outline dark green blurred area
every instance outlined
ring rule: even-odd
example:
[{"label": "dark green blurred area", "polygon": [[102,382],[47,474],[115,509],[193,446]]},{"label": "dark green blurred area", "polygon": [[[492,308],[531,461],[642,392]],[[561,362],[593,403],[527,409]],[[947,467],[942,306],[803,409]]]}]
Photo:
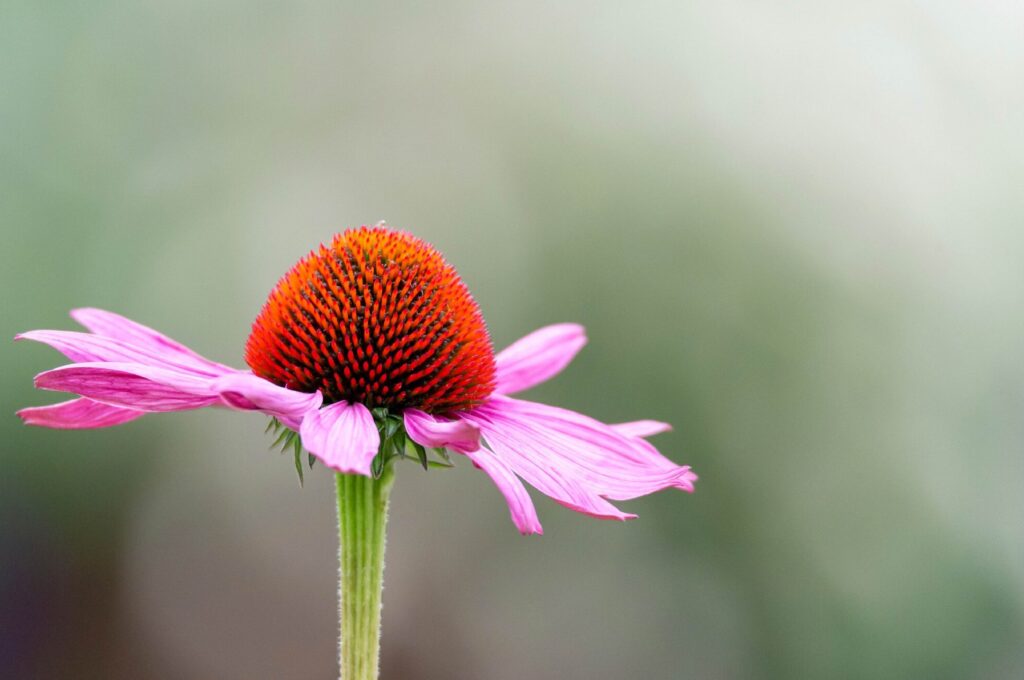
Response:
[{"label": "dark green blurred area", "polygon": [[[68,309],[98,305],[154,326],[210,357],[239,367],[247,328],[279,275],[337,229],[385,220],[435,243],[460,271],[481,304],[498,348],[543,324],[572,320],[587,325],[591,343],[567,372],[528,395],[609,421],[656,417],[677,426],[655,444],[702,476],[695,494],[666,493],[624,504],[641,518],[626,524],[597,522],[535,495],[547,535],[520,538],[495,487],[465,462],[452,473],[401,468],[393,508],[385,591],[384,678],[779,678],[1018,678],[1024,675],[1024,419],[1022,218],[1024,74],[1023,9],[964,3],[668,3],[368,4],[302,3],[46,3],[9,0],[0,7],[0,193],[2,337],[35,328],[73,328]],[[27,344],[8,344],[0,359],[7,386],[0,400],[0,678],[325,678],[334,672],[336,543],[330,475],[318,467],[300,490],[288,458],[269,452],[260,417],[217,411],[155,416],[105,431],[61,432],[22,427],[13,411],[61,398],[32,390],[32,375],[62,362],[56,352]]]}]

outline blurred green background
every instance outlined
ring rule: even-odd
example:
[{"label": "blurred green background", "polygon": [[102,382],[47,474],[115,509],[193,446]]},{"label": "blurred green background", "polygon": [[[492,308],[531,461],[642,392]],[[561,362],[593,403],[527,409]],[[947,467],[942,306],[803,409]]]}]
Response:
[{"label": "blurred green background", "polygon": [[[613,421],[652,417],[676,424],[655,443],[701,475],[696,495],[668,492],[624,504],[641,518],[625,524],[586,519],[535,494],[547,535],[520,538],[495,487],[467,463],[448,473],[401,467],[392,510],[384,609],[383,677],[467,680],[651,678],[1019,678],[1024,676],[1024,308],[1024,118],[1024,5],[1007,2],[529,2],[511,3],[50,2],[5,0],[0,5],[0,337],[35,328],[74,328],[66,310],[83,305],[107,308],[156,327],[214,359],[239,366],[248,327],[275,281],[293,262],[338,229],[385,220],[435,243],[459,269],[481,304],[498,348],[544,324],[571,319],[586,324],[592,343],[562,376],[527,395]],[[336,549],[332,479],[319,467],[299,489],[289,458],[269,451],[261,416],[215,411],[153,416],[109,431],[61,432],[23,427],[13,411],[61,398],[32,390],[32,375],[62,362],[52,349],[25,343],[0,351],[0,678],[218,679],[334,677]]]}]

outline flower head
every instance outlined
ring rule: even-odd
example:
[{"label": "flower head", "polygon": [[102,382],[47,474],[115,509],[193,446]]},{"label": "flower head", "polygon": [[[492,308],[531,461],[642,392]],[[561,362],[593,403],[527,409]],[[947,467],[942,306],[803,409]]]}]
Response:
[{"label": "flower head", "polygon": [[54,428],[93,428],[124,424],[147,413],[213,406],[264,412],[294,432],[304,447],[334,471],[372,476],[389,459],[413,447],[425,465],[425,447],[465,455],[494,481],[508,503],[514,523],[524,533],[541,533],[541,526],[522,480],[571,509],[600,518],[633,518],[611,504],[672,487],[692,492],[697,477],[688,466],[676,466],[643,438],[668,430],[668,424],[645,420],[609,426],[576,412],[509,397],[548,379],[565,368],[587,341],[582,326],[561,323],[533,332],[495,356],[480,310],[455,271],[432,246],[411,235],[382,227],[347,230],[303,259],[282,278],[256,319],[244,351],[251,372],[215,363],[156,331],[112,313],[94,309],[75,309],[71,316],[91,332],[31,331],[16,337],[50,344],[73,362],[36,376],[36,387],[79,395],[71,401],[18,411],[25,423]]},{"label": "flower head", "polygon": [[255,322],[245,350],[246,361],[255,374],[277,385],[302,392],[322,392],[325,403],[345,401],[395,409],[416,408],[433,413],[467,409],[482,403],[493,392],[495,368],[493,348],[480,310],[456,272],[431,245],[408,234],[380,227],[363,228],[337,235],[329,246],[322,246],[293,267],[279,282]]}]

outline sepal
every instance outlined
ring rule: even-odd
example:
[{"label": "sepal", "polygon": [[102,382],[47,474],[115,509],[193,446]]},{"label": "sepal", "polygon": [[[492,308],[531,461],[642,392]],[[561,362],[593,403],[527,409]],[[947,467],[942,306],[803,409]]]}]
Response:
[{"label": "sepal", "polygon": [[424,447],[411,439],[406,432],[403,417],[399,414],[392,414],[387,408],[379,407],[371,410],[377,425],[381,441],[380,451],[374,461],[373,466],[374,476],[378,477],[386,465],[394,459],[407,459],[417,463],[425,470],[432,468],[447,468],[455,467],[448,453],[444,449]]},{"label": "sepal", "polygon": [[[405,431],[403,418],[399,415],[391,414],[387,408],[379,407],[371,410],[380,436],[380,449],[371,464],[371,471],[374,478],[380,478],[386,468],[394,459],[409,460],[418,464],[425,470],[448,468],[454,467],[454,462],[446,449],[425,447],[412,440]],[[302,461],[303,454],[306,454],[308,468],[312,469],[317,458],[303,448],[300,434],[288,427],[275,417],[271,417],[264,434],[270,434],[275,437],[270,449],[293,454],[294,466],[300,485],[304,485],[304,467]]]},{"label": "sepal", "polygon": [[[264,432],[276,435],[276,439],[270,446],[271,450],[279,449],[281,453],[291,452],[293,456],[295,469],[301,486],[304,486],[304,472],[302,462],[302,455],[304,451],[299,433],[287,427],[276,418],[272,417]],[[307,453],[309,467],[312,468],[315,458],[312,453]]]}]

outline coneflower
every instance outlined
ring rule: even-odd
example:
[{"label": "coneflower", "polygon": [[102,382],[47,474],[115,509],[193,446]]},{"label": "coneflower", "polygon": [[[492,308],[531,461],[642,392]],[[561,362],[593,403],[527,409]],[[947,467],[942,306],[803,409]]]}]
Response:
[{"label": "coneflower", "polygon": [[255,321],[245,348],[246,371],[209,360],[158,332],[113,313],[79,308],[70,315],[90,332],[35,330],[16,337],[46,343],[66,355],[73,363],[37,375],[36,387],[80,395],[71,401],[18,411],[25,423],[54,428],[95,428],[122,424],[149,413],[215,406],[266,413],[281,442],[291,446],[301,475],[303,449],[336,472],[340,544],[341,678],[361,680],[377,678],[381,588],[387,506],[396,460],[409,458],[425,466],[450,464],[450,452],[466,456],[492,479],[507,501],[515,526],[524,534],[543,533],[523,480],[566,507],[596,517],[622,520],[634,517],[611,504],[672,487],[692,492],[696,474],[662,455],[643,438],[669,429],[667,424],[647,420],[608,425],[572,411],[510,397],[559,373],[586,343],[583,327],[560,323],[538,330],[495,355],[480,309],[452,266],[431,245],[407,233],[380,226],[347,230],[297,263],[278,283]]}]

